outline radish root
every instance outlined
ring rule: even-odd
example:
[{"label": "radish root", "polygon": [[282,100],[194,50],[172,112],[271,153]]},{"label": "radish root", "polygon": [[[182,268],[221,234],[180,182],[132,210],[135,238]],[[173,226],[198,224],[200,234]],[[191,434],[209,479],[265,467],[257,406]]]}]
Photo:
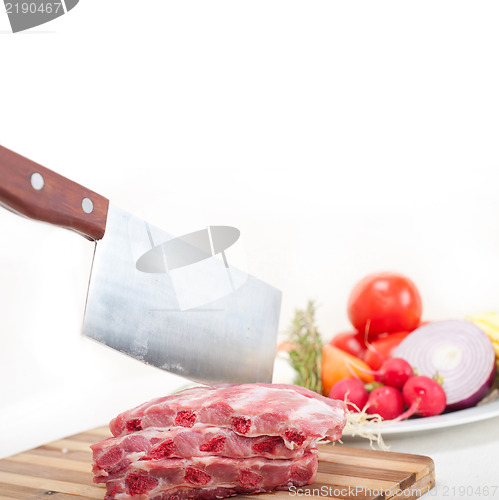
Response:
[{"label": "radish root", "polygon": [[[348,404],[352,406],[358,411],[346,410],[346,424],[344,429],[344,433],[352,437],[359,437],[369,439],[371,448],[375,450],[374,442],[382,451],[388,451],[389,447],[384,443],[381,432],[381,425],[383,421],[380,415],[376,414],[369,414],[366,412],[367,408],[367,404],[361,411],[354,403],[349,402]],[[377,427],[376,431],[366,428],[368,427],[372,427],[374,423]],[[347,404],[346,397],[345,399],[345,404]]]}]

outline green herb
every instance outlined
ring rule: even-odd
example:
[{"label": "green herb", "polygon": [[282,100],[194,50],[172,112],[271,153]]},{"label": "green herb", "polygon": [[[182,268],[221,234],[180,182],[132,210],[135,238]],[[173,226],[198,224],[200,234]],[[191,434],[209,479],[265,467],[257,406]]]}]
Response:
[{"label": "green herb", "polygon": [[384,384],[375,381],[367,384],[365,384],[365,388],[368,392],[372,392],[375,389],[379,387],[382,387]]},{"label": "green herb", "polygon": [[297,371],[298,375],[295,381],[296,384],[310,389],[318,393],[322,393],[321,373],[322,349],[322,343],[320,335],[315,325],[315,305],[313,301],[309,301],[306,310],[296,310],[290,333],[290,340],[294,347],[290,354],[291,361],[293,368]]}]

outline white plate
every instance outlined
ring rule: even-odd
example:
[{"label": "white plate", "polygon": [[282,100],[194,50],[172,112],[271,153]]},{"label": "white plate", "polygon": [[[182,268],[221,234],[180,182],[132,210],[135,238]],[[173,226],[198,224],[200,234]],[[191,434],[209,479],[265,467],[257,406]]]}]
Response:
[{"label": "white plate", "polygon": [[[434,429],[450,427],[483,420],[499,416],[499,399],[487,404],[433,417],[416,418],[396,423],[382,423],[379,425],[366,426],[362,429],[376,434],[379,430],[383,435],[415,432]],[[344,433],[347,436],[352,434]]]}]

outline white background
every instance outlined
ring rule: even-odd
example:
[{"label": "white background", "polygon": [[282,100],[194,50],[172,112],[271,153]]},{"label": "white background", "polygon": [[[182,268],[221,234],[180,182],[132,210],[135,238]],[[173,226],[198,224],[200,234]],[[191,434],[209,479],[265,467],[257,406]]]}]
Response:
[{"label": "white background", "polygon": [[[499,274],[499,53],[498,6],[496,2],[268,2],[182,2],[110,0],[82,0],[74,10],[55,21],[25,33],[10,35],[7,16],[0,12],[0,143],[106,196],[116,204],[177,235],[212,224],[236,225],[242,232],[249,272],[283,290],[280,331],[285,331],[296,307],[302,307],[310,297],[317,300],[319,328],[326,339],[349,326],[345,311],[349,290],[365,273],[390,269],[410,275],[422,292],[425,319],[458,318],[465,314],[498,308]],[[73,233],[26,220],[0,210],[0,457],[105,422],[119,410],[182,385],[184,380],[141,365],[79,337],[93,245]]]}]

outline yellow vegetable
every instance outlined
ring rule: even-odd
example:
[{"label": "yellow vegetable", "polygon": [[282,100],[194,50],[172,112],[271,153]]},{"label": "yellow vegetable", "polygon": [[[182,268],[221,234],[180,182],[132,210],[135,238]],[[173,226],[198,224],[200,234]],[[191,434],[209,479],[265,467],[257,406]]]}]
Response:
[{"label": "yellow vegetable", "polygon": [[328,396],[331,389],[335,383],[343,379],[357,377],[366,383],[373,382],[375,378],[369,366],[358,358],[329,344],[324,344],[322,352],[322,379],[323,395]]},{"label": "yellow vegetable", "polygon": [[492,342],[495,351],[496,357],[496,365],[499,370],[499,313],[495,312],[486,312],[484,313],[468,316],[467,319],[475,324],[481,328],[488,336]]}]

